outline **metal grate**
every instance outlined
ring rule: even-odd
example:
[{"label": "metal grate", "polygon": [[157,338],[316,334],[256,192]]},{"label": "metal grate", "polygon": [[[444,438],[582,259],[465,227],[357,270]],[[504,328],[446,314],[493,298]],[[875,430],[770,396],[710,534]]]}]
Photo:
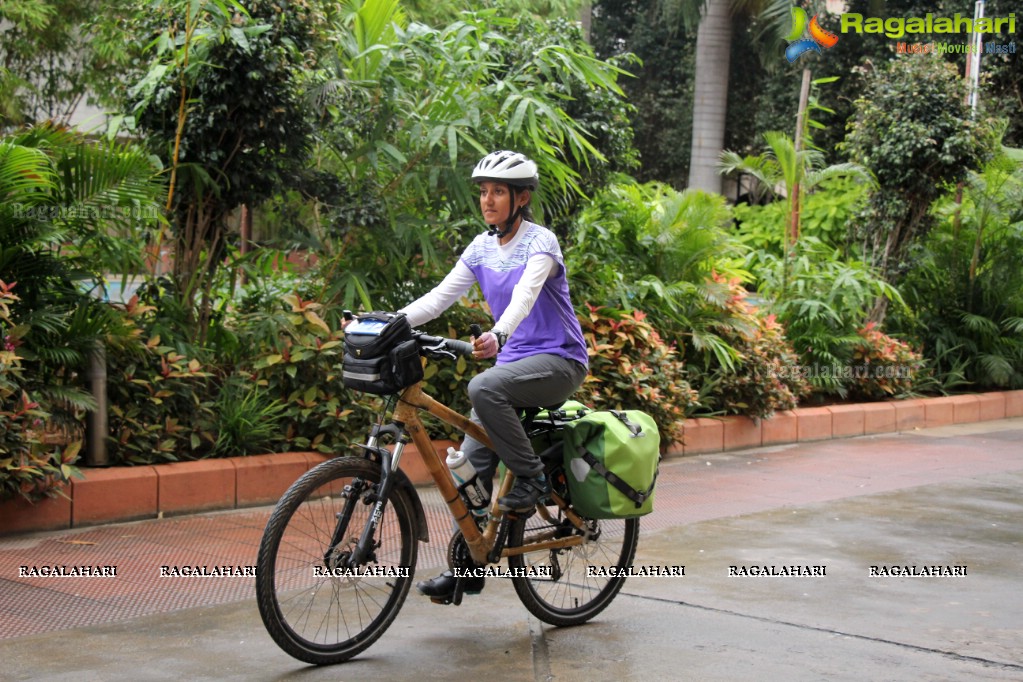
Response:
[{"label": "metal grate", "polygon": [[[224,512],[111,525],[0,541],[0,639],[125,620],[151,614],[255,598],[253,577],[161,577],[161,567],[200,566],[254,566],[262,533],[272,508]],[[452,525],[439,494],[433,489],[421,489],[432,542],[420,545],[417,570],[428,572],[443,566]],[[21,566],[29,569],[56,566],[115,566],[117,577],[68,577],[20,576]]]}]

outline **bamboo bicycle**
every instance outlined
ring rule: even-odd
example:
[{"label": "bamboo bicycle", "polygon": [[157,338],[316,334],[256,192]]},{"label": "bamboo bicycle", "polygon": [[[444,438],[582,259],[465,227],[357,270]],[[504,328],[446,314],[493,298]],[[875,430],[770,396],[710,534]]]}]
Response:
[{"label": "bamboo bicycle", "polygon": [[[463,573],[507,559],[512,584],[523,605],[540,620],[559,627],[587,622],[608,606],[626,580],[614,570],[597,571],[587,568],[624,569],[632,563],[639,536],[639,519],[593,520],[577,515],[568,500],[558,432],[571,417],[555,408],[528,411],[523,417],[532,440],[551,444],[540,454],[555,492],[531,514],[519,515],[498,511],[496,500],[512,488],[513,474],[507,472],[494,495],[488,516],[481,521],[471,514],[419,418],[420,409],[490,446],[491,441],[481,427],[425,394],[417,382],[389,401],[358,455],[327,460],[300,477],[281,498],[269,518],[260,546],[257,567],[257,601],[264,624],[274,641],[291,656],[314,665],[344,662],[372,645],[394,621],[413,582],[419,541],[430,541],[426,517],[419,495],[399,465],[406,444],[414,442],[458,527],[447,547],[448,566]],[[450,360],[473,355],[470,343],[427,335],[413,332],[423,358]],[[452,602],[460,604],[463,580],[458,580]],[[393,440],[393,453],[381,445]],[[383,424],[387,412],[394,409],[389,423]]]}]

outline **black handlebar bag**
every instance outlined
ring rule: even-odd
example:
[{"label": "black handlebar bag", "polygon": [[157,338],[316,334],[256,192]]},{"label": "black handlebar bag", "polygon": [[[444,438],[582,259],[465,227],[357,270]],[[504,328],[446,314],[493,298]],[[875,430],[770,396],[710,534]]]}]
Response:
[{"label": "black handlebar bag", "polygon": [[351,389],[377,395],[389,395],[397,393],[423,379],[423,369],[417,342],[413,338],[411,327],[404,313],[371,312],[359,315],[345,330],[342,381],[344,386]]}]

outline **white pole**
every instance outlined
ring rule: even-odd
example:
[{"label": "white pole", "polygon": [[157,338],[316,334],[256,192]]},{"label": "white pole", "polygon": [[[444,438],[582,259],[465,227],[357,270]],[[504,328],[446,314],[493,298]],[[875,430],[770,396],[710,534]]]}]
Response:
[{"label": "white pole", "polygon": [[[968,54],[967,73],[969,88],[968,102],[971,108],[971,112],[975,114],[979,96],[979,79],[981,56],[981,52],[983,48],[982,34],[974,29],[971,36],[971,48]],[[975,4],[974,26],[978,19],[984,17],[984,0],[977,0]]]}]

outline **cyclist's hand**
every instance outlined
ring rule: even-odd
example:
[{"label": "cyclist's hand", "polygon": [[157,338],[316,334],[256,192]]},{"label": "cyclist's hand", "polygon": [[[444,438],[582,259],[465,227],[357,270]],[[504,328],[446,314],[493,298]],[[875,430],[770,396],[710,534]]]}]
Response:
[{"label": "cyclist's hand", "polygon": [[473,343],[474,349],[473,356],[477,359],[485,359],[495,357],[498,353],[500,344],[497,338],[493,333],[488,331],[478,337],[473,337]]}]

